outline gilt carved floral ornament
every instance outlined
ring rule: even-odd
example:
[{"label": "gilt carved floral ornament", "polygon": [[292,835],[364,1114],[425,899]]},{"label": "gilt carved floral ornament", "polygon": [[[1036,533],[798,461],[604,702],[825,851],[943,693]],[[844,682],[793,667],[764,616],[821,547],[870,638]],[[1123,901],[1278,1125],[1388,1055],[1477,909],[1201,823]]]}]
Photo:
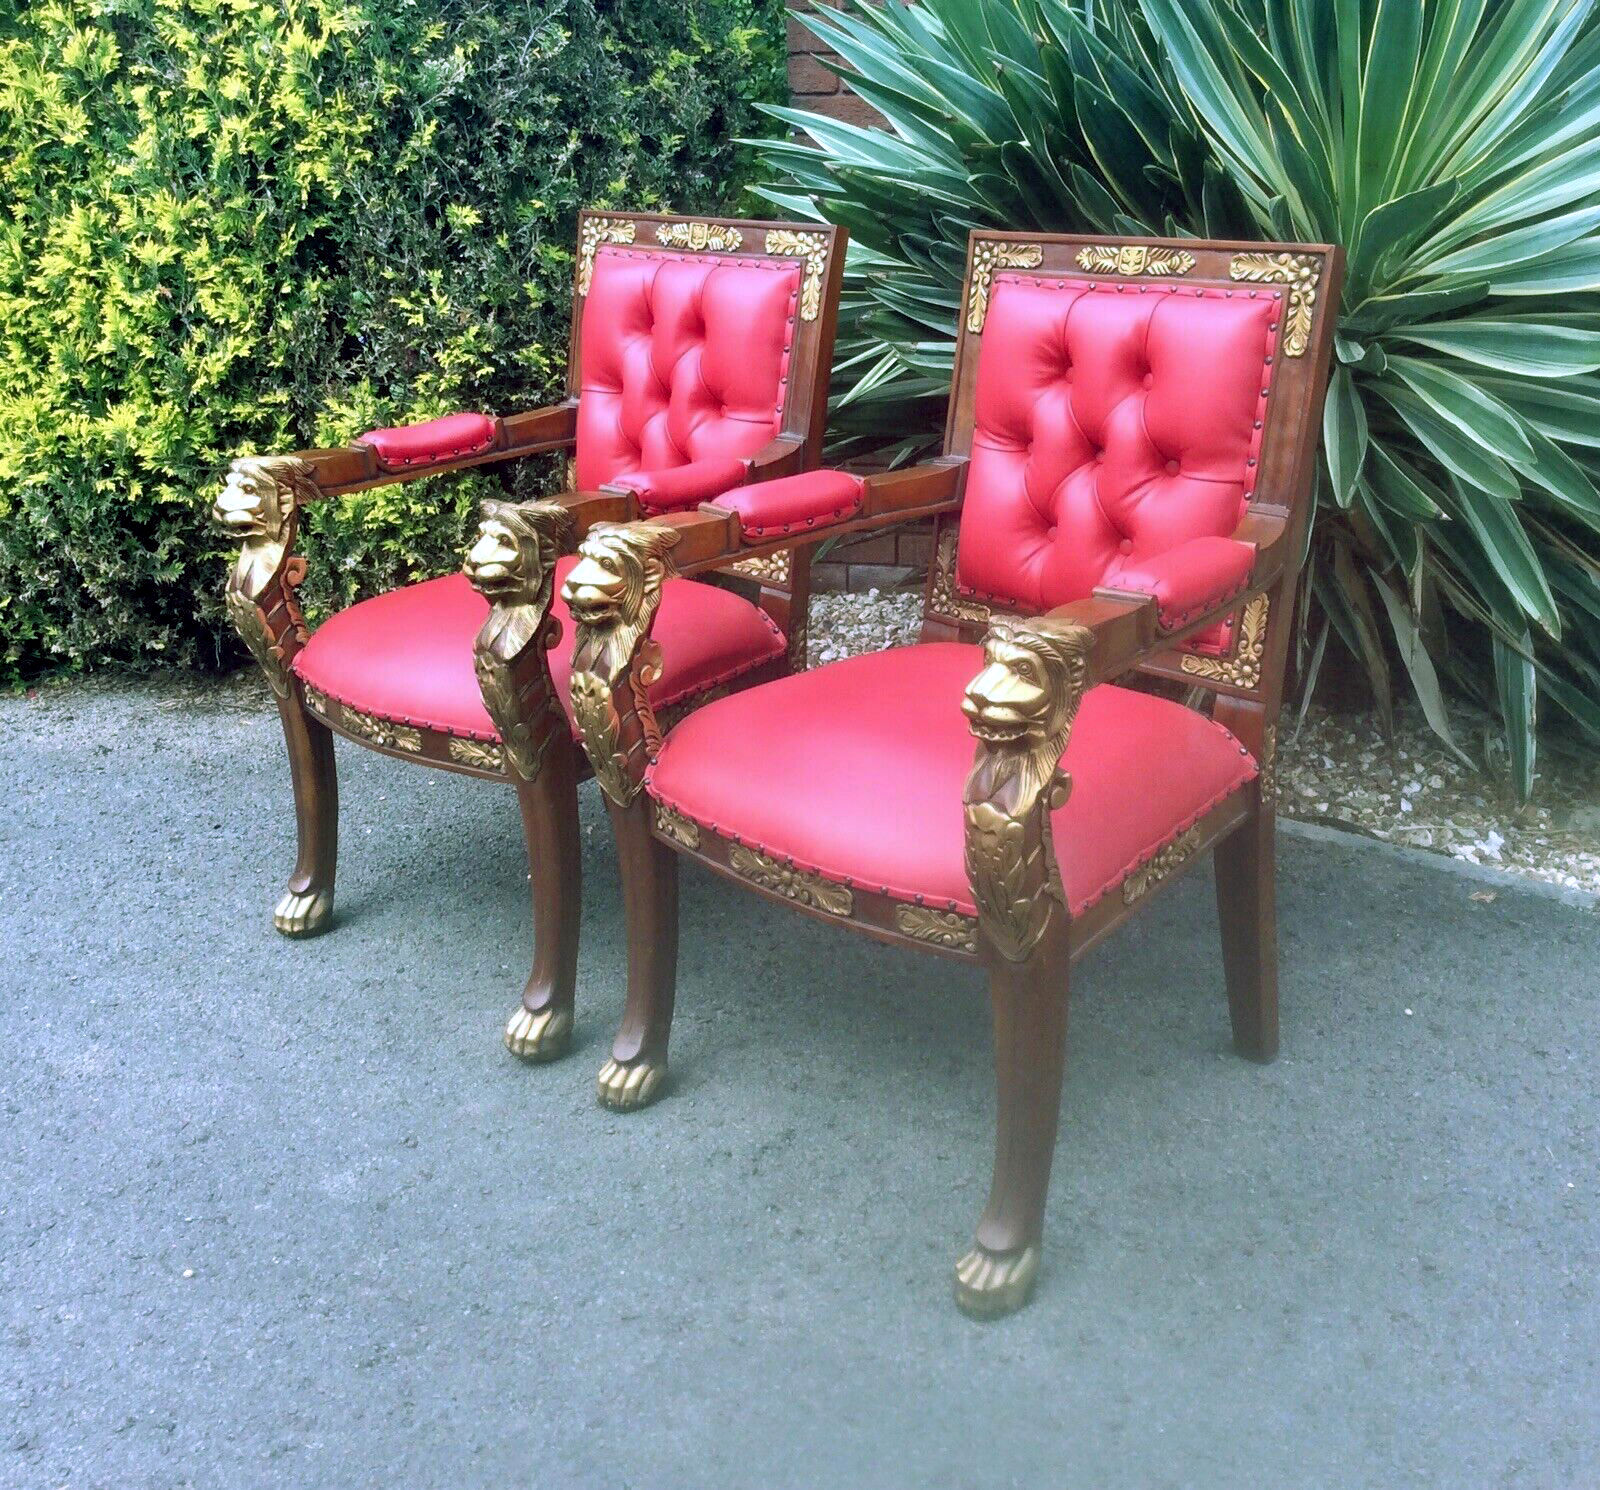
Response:
[{"label": "gilt carved floral ornament", "polygon": [[1303,357],[1309,346],[1317,290],[1319,263],[1314,256],[1285,252],[1273,253],[1247,252],[1234,255],[1230,263],[1230,277],[1236,281],[1287,285],[1288,302],[1282,343],[1284,354],[1289,357]]},{"label": "gilt carved floral ornament", "polygon": [[967,331],[976,334],[981,333],[986,319],[993,278],[997,271],[1008,268],[1038,268],[1042,262],[1042,247],[1035,243],[1012,243],[982,238],[974,247],[968,296]]},{"label": "gilt carved floral ornament", "polygon": [[779,229],[766,231],[765,248],[768,255],[784,255],[802,257],[806,262],[800,300],[800,312],[802,320],[815,321],[820,313],[822,284],[827,258],[827,238],[823,233]]},{"label": "gilt carved floral ornament", "polygon": [[590,217],[583,220],[580,235],[577,292],[580,296],[587,296],[591,287],[595,254],[602,243],[629,245],[635,242],[637,225],[631,220],[603,217]]},{"label": "gilt carved floral ornament", "polygon": [[1087,245],[1079,250],[1075,257],[1076,265],[1086,272],[1111,275],[1164,277],[1187,274],[1195,267],[1196,259],[1188,252],[1169,248],[1138,245]]}]

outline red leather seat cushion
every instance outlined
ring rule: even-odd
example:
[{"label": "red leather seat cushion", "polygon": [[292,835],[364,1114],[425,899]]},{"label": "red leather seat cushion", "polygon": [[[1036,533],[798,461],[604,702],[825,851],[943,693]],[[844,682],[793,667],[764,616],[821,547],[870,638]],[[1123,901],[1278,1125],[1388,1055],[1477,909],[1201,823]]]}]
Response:
[{"label": "red leather seat cushion", "polygon": [[579,490],[593,490],[635,471],[659,472],[694,462],[751,456],[778,433],[786,394],[802,265],[799,259],[776,260],[603,245],[597,253],[581,322],[575,476]]},{"label": "red leather seat cushion", "polygon": [[963,590],[1028,613],[1087,597],[1096,585],[1113,583],[1118,564],[1140,565],[1194,538],[1228,538],[1240,520],[1256,484],[1263,419],[1284,302],[1280,290],[1100,283],[1005,274],[996,277],[982,337],[975,403],[975,429],[960,532],[957,578]]},{"label": "red leather seat cushion", "polygon": [[[838,882],[975,913],[964,865],[962,790],[975,750],[960,707],[962,692],[983,666],[980,647],[942,642],[897,649],[836,663],[715,701],[672,729],[648,780],[651,795],[707,827]],[[1081,913],[1208,809],[1257,775],[1255,762],[1227,730],[1175,702],[1103,685],[1085,696],[1063,762],[1074,780],[1071,796],[1054,817],[1055,844],[1073,913]]]},{"label": "red leather seat cushion", "polygon": [[399,470],[455,459],[489,450],[497,434],[493,417],[481,413],[461,412],[406,426],[373,430],[359,437],[356,443],[371,446],[383,468]]},{"label": "red leather seat cushion", "polygon": [[[482,740],[499,738],[483,706],[473,663],[473,641],[488,612],[488,604],[460,573],[410,586],[363,601],[329,618],[296,657],[293,668],[304,681],[335,700],[377,717]],[[652,634],[663,644],[665,670],[650,694],[661,707],[698,693],[783,654],[786,644],[782,633],[759,608],[728,591],[690,580],[668,580]],[[555,611],[562,620],[562,635],[549,656],[558,696],[567,707],[574,627],[559,597],[560,584],[576,560],[568,556],[557,563]]]}]

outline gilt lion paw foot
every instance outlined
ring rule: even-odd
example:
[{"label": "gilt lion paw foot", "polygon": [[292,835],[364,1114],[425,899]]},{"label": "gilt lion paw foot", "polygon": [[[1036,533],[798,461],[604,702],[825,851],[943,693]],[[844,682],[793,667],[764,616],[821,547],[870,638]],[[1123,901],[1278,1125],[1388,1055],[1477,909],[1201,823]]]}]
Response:
[{"label": "gilt lion paw foot", "polygon": [[976,1245],[958,1261],[955,1271],[954,1288],[956,1303],[965,1314],[978,1319],[994,1319],[1016,1311],[1026,1303],[1034,1286],[1040,1255],[1038,1245],[1031,1245],[1006,1253],[992,1253]]},{"label": "gilt lion paw foot", "polygon": [[299,892],[287,891],[275,907],[273,921],[276,930],[288,937],[308,937],[326,930],[331,919],[333,892],[331,887],[317,890]]},{"label": "gilt lion paw foot", "polygon": [[570,1046],[574,1022],[572,1009],[550,1007],[534,1012],[520,1005],[507,1022],[504,1033],[504,1043],[511,1053],[524,1060],[532,1062],[551,1061],[565,1054]]},{"label": "gilt lion paw foot", "polygon": [[666,1073],[665,1061],[654,1063],[641,1059],[623,1063],[611,1057],[603,1066],[597,1078],[597,1096],[601,1105],[616,1111],[630,1111],[646,1106],[656,1098]]}]

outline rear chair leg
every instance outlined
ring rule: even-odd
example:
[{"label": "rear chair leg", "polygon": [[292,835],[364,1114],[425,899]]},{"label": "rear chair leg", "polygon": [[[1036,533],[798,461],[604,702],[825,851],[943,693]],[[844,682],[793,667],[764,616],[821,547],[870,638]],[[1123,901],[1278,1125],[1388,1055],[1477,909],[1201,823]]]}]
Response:
[{"label": "rear chair leg", "polygon": [[[1037,955],[1025,964],[994,958],[990,974],[998,1096],[996,1153],[990,1195],[976,1232],[975,1245],[957,1262],[954,1284],[956,1302],[963,1312],[980,1319],[996,1318],[1019,1309],[1031,1294],[1039,1262],[1044,1210],[1059,1118],[1067,1032],[1068,959],[1063,944],[1055,956]],[[1048,936],[1044,947],[1063,940]]]},{"label": "rear chair leg", "polygon": [[1261,1062],[1273,1060],[1279,1047],[1275,886],[1275,815],[1271,803],[1261,803],[1244,823],[1215,847],[1215,879],[1228,999],[1235,1047],[1243,1056]]},{"label": "rear chair leg", "polygon": [[612,1055],[599,1072],[596,1095],[603,1106],[625,1112],[646,1106],[658,1096],[667,1070],[667,1049],[674,1006],[678,934],[678,855],[651,835],[652,800],[641,791],[626,807],[608,801],[618,846],[628,938],[628,985],[623,1023],[613,1043]]},{"label": "rear chair leg", "polygon": [[576,788],[576,758],[574,745],[564,731],[549,746],[543,766],[532,782],[511,772],[518,796],[528,853],[534,930],[534,959],[521,1002],[506,1024],[504,1038],[507,1048],[519,1058],[537,1063],[556,1059],[569,1049],[573,1030],[581,903],[581,855]]},{"label": "rear chair leg", "polygon": [[291,684],[286,695],[277,700],[290,763],[296,816],[298,846],[296,863],[285,892],[274,910],[274,927],[289,937],[307,937],[328,929],[332,914],[337,856],[337,775],[331,731],[306,711],[298,684]]}]

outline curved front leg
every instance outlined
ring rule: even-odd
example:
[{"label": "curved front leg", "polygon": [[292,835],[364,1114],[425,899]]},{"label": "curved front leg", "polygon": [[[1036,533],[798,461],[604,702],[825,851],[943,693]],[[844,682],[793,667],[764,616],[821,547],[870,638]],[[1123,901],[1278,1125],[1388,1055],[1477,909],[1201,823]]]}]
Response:
[{"label": "curved front leg", "polygon": [[996,1151],[990,1195],[972,1246],[955,1267],[957,1305],[976,1318],[994,1318],[1021,1308],[1031,1293],[1038,1267],[1046,1196],[1056,1136],[1064,1065],[1070,954],[1068,913],[1052,842],[1050,814],[1065,802],[1071,784],[1059,765],[1086,681],[1093,633],[1071,623],[996,619],[985,640],[985,668],[967,689],[962,706],[978,743],[964,795],[966,865],[979,915],[980,946],[990,971],[998,1097]]},{"label": "curved front leg", "polygon": [[287,887],[274,912],[274,927],[286,936],[303,937],[325,930],[331,921],[337,854],[337,783],[331,733],[307,709],[289,665],[307,637],[295,592],[305,574],[305,560],[290,556],[302,504],[321,496],[309,463],[293,455],[235,459],[212,514],[218,526],[241,540],[241,551],[229,578],[225,599],[228,614],[276,696],[290,762],[297,822],[298,856]]},{"label": "curved front leg", "polygon": [[645,771],[659,748],[660,735],[647,690],[659,675],[659,647],[648,635],[671,564],[668,555],[679,534],[663,524],[638,523],[629,525],[596,525],[586,537],[561,593],[577,626],[570,689],[579,736],[607,800],[618,844],[629,945],[628,997],[623,1025],[596,1083],[600,1103],[620,1112],[647,1106],[662,1090],[675,992],[677,933],[677,856],[654,839],[651,829],[651,801],[642,789]]},{"label": "curved front leg", "polygon": [[548,664],[548,650],[559,636],[559,622],[550,614],[556,560],[572,529],[571,514],[560,503],[484,503],[479,534],[464,566],[470,580],[492,605],[475,643],[475,665],[485,706],[500,735],[506,772],[517,792],[528,850],[535,942],[533,965],[520,1003],[505,1025],[504,1044],[516,1056],[536,1063],[554,1059],[568,1050],[573,1032],[581,893],[581,865],[576,796],[576,759],[566,718],[556,698]]}]

